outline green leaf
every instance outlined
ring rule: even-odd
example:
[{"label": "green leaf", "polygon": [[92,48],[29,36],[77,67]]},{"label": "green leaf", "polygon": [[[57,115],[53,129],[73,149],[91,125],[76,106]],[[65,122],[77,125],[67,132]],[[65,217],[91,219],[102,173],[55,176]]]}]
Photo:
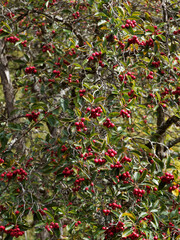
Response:
[{"label": "green leaf", "polygon": [[11,27],[6,23],[7,22],[2,21],[1,24],[3,24],[11,33],[12,31]]},{"label": "green leaf", "polygon": [[153,26],[149,25],[148,26],[147,24],[146,29],[148,29],[152,32],[156,31],[155,30]]},{"label": "green leaf", "polygon": [[112,158],[107,155],[105,155],[105,160],[106,158],[107,162],[113,163],[113,162]]},{"label": "green leaf", "polygon": [[5,230],[7,231],[13,228],[15,225],[10,225],[6,227]]},{"label": "green leaf", "polygon": [[122,237],[128,237],[133,231],[133,229],[131,228],[129,229],[127,229],[123,232]]},{"label": "green leaf", "polygon": [[153,158],[156,163],[158,163],[158,164],[161,168],[162,170],[164,168],[164,164],[163,161],[155,157]]},{"label": "green leaf", "polygon": [[142,183],[145,178],[148,172],[148,170],[146,168],[141,175],[138,181],[140,183],[141,181]]},{"label": "green leaf", "polygon": [[111,112],[109,115],[109,117],[115,117],[120,116],[120,113],[118,112]]},{"label": "green leaf", "polygon": [[139,180],[140,174],[139,172],[135,172],[134,175],[134,179],[137,183],[138,178]]},{"label": "green leaf", "polygon": [[128,11],[128,12],[131,16],[131,9],[129,5],[124,2],[123,4]]},{"label": "green leaf", "polygon": [[102,101],[106,99],[105,97],[99,97],[95,99],[94,102],[95,103]]},{"label": "green leaf", "polygon": [[83,100],[84,98],[87,102],[92,103],[92,99],[90,98],[88,97],[90,96],[83,96]]},{"label": "green leaf", "polygon": [[157,35],[157,38],[159,38],[163,41],[166,42],[166,37],[163,35]]},{"label": "green leaf", "polygon": [[61,119],[60,120],[60,121],[65,122],[70,122],[74,121],[74,118],[63,118]]},{"label": "green leaf", "polygon": [[107,20],[102,20],[100,21],[99,21],[97,25],[99,26],[103,24],[107,24]]},{"label": "green leaf", "polygon": [[122,214],[122,216],[126,216],[131,220],[134,222],[136,221],[136,216],[132,213],[126,212]]}]

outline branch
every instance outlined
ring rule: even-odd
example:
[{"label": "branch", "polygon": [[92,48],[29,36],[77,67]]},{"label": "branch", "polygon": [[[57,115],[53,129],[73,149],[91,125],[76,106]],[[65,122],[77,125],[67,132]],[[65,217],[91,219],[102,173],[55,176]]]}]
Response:
[{"label": "branch", "polygon": [[[172,147],[178,143],[180,143],[180,137],[177,138],[173,140],[168,142],[167,144],[167,148],[171,148]],[[167,150],[167,149],[166,148],[166,150]]]},{"label": "branch", "polygon": [[159,136],[166,132],[166,131],[173,123],[177,125],[175,126],[180,126],[180,118],[178,118],[178,117],[174,115],[174,116],[171,117],[165,122],[160,126],[159,126],[157,131],[155,135],[155,136]]},{"label": "branch", "polygon": [[[175,126],[180,126],[180,118],[178,118],[178,117],[174,115],[175,116],[170,117],[168,120],[158,127],[158,129],[156,133],[151,136],[151,140],[155,138],[157,138],[157,139],[163,135],[166,131],[173,123],[177,125]],[[167,144],[167,148],[169,148],[173,146],[177,143],[176,142],[171,146],[171,142],[174,142],[176,140],[169,142],[170,146],[170,147]],[[152,149],[152,145],[150,141],[148,144],[146,144],[147,147],[151,149]],[[165,148],[166,150],[166,147]]]}]

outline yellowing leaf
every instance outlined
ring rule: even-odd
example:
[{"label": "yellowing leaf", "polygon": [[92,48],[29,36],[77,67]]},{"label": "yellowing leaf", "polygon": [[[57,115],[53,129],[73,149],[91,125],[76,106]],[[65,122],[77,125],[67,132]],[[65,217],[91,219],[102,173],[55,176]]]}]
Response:
[{"label": "yellowing leaf", "polygon": [[136,219],[134,215],[134,214],[126,212],[121,215],[123,216],[128,216],[131,220],[135,221]]},{"label": "yellowing leaf", "polygon": [[90,47],[92,47],[92,45],[88,42],[86,40],[86,44]]},{"label": "yellowing leaf", "polygon": [[176,189],[172,191],[173,195],[177,197],[178,195],[179,197],[179,191],[180,190]]}]

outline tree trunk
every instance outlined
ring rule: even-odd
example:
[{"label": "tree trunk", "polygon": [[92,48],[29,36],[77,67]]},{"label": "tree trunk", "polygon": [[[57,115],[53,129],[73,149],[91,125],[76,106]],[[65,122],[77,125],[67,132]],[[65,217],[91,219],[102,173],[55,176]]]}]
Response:
[{"label": "tree trunk", "polygon": [[12,83],[10,77],[10,75],[8,67],[8,61],[6,55],[6,50],[5,41],[4,39],[0,39],[0,73],[1,81],[3,88],[4,95],[6,104],[6,109],[8,117],[12,114],[11,113],[14,109],[14,95]]}]

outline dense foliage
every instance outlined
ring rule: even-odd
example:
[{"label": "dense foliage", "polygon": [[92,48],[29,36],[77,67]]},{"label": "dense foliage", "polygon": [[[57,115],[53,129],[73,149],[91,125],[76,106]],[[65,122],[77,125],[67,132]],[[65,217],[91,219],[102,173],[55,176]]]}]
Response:
[{"label": "dense foliage", "polygon": [[[0,231],[1,239],[35,239],[95,239],[137,239],[141,240],[180,239],[179,215],[180,211],[180,180],[178,168],[180,134],[179,127],[180,83],[179,51],[180,31],[179,25],[180,15],[177,0],[146,1],[102,0],[79,0],[75,1],[61,0],[3,0],[0,4],[0,74],[1,78],[0,117]],[[33,235],[27,238],[28,231]]]}]

